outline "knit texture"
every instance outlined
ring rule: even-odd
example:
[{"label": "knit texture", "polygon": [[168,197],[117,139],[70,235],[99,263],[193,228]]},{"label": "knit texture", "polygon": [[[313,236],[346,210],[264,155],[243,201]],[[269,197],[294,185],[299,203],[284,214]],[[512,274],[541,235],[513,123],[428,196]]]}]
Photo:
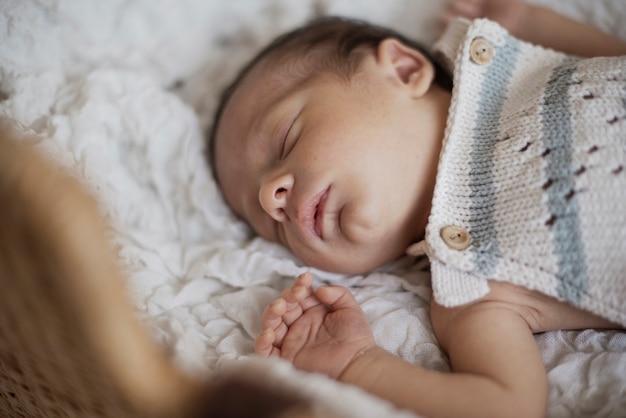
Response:
[{"label": "knit texture", "polygon": [[[453,73],[454,85],[451,105],[438,171],[432,209],[426,233],[427,251],[430,259],[434,297],[440,304],[450,307],[474,301],[489,292],[487,279],[506,281],[552,296],[626,326],[626,57],[580,59],[517,40],[494,22],[482,19],[471,22],[461,20],[454,22],[435,48]],[[448,225],[460,226],[470,234],[470,245],[462,250],[450,248],[440,231]],[[493,47],[493,55],[483,63],[471,58],[478,38]]]}]

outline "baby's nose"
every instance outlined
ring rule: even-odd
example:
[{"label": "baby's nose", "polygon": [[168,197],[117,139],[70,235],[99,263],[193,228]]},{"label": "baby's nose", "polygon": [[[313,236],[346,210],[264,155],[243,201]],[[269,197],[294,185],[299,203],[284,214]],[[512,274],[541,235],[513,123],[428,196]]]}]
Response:
[{"label": "baby's nose", "polygon": [[275,220],[279,222],[284,222],[290,219],[287,210],[288,201],[293,185],[293,178],[289,175],[282,175],[263,182],[261,185],[259,192],[259,201],[264,211]]}]

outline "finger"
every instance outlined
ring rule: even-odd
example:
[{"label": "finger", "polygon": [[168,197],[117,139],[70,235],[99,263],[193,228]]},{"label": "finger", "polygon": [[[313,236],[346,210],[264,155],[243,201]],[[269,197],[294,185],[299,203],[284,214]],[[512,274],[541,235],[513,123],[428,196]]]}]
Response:
[{"label": "finger", "polygon": [[329,306],[334,311],[342,309],[361,309],[360,306],[350,291],[344,287],[338,286],[321,286],[316,290],[316,294],[320,301]]},{"label": "finger", "polygon": [[312,285],[313,280],[313,276],[311,272],[306,272],[299,275],[296,280],[296,285],[299,285],[310,288]]},{"label": "finger", "polygon": [[285,301],[285,311],[282,315],[281,319],[288,327],[299,318],[301,317],[304,311],[300,303],[305,300],[308,296],[312,295],[312,290],[301,286],[295,286],[290,288],[288,293],[284,295]]},{"label": "finger", "polygon": [[261,356],[267,357],[272,356],[280,356],[280,350],[274,346],[275,335],[273,329],[265,329],[262,333],[257,336],[254,343],[254,349],[255,353]]},{"label": "finger", "polygon": [[270,354],[273,347],[273,335],[272,337],[273,331],[270,329],[266,329],[261,333],[257,336],[254,342],[254,350],[256,354],[267,357]]},{"label": "finger", "polygon": [[292,286],[288,288],[283,292],[283,296],[288,303],[297,302],[299,303],[307,297],[313,294],[312,286],[313,276],[309,273],[304,273],[299,275]]},{"label": "finger", "polygon": [[281,346],[284,338],[288,331],[288,327],[296,318],[295,318],[288,323],[285,322],[285,315],[287,311],[287,303],[283,298],[279,298],[267,307],[263,315],[262,322],[262,327],[265,331],[267,329],[272,329],[274,333],[274,346],[279,347]]},{"label": "finger", "polygon": [[307,272],[300,275],[294,283],[295,284],[283,292],[283,296],[287,304],[287,309],[288,315],[283,318],[288,325],[289,325],[305,311],[313,306],[321,304],[313,292],[312,285],[313,278],[312,274]]},{"label": "finger", "polygon": [[266,307],[262,317],[262,328],[265,329],[269,328],[274,329],[278,328],[282,322],[282,315],[286,312],[287,306],[287,302],[283,298],[279,298]]},{"label": "finger", "polygon": [[283,297],[288,304],[296,302],[298,303],[305,298],[313,293],[312,288],[312,277],[309,272],[301,275],[294,281],[293,285],[284,290],[281,296]]},{"label": "finger", "polygon": [[292,285],[287,288],[281,293],[281,297],[285,298],[289,298],[292,293],[292,288],[300,286],[311,289],[312,285],[312,280],[313,278],[311,273],[306,272],[299,275],[294,281]]}]

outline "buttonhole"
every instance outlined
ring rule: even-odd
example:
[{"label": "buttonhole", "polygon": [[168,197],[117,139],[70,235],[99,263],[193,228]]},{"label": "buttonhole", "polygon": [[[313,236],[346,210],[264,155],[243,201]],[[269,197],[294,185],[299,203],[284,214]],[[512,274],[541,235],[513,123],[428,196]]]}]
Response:
[{"label": "buttonhole", "polygon": [[556,222],[557,218],[553,213],[548,220],[545,223],[546,226],[552,226]]}]

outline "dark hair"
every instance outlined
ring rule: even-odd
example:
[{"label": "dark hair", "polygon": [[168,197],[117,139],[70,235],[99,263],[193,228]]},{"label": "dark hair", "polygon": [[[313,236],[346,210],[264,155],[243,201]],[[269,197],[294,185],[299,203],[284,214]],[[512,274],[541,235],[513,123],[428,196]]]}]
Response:
[{"label": "dark hair", "polygon": [[298,68],[298,73],[293,75],[299,79],[305,79],[309,76],[323,72],[330,72],[348,80],[354,73],[365,54],[378,46],[385,39],[394,38],[417,50],[433,63],[435,70],[434,82],[450,91],[452,87],[452,81],[450,77],[421,44],[391,29],[358,20],[336,17],[325,17],[316,19],[301,27],[286,33],[278,37],[258,53],[247,65],[243,67],[233,81],[222,92],[207,139],[206,156],[214,176],[217,180],[214,164],[215,138],[223,112],[233,94],[246,76],[263,61],[272,61],[281,63],[285,60],[293,60],[294,53],[308,64]]}]

